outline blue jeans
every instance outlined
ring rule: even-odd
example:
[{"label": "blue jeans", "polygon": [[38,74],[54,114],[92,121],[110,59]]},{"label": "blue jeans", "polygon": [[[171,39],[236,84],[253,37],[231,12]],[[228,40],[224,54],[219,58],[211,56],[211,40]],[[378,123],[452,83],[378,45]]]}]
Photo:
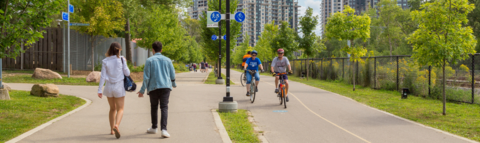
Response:
[{"label": "blue jeans", "polygon": [[[251,84],[252,78],[252,76],[248,71],[246,75],[247,81],[246,85],[247,84]],[[254,76],[255,76],[255,80],[258,81],[260,81],[260,79],[258,71],[257,71]]]}]

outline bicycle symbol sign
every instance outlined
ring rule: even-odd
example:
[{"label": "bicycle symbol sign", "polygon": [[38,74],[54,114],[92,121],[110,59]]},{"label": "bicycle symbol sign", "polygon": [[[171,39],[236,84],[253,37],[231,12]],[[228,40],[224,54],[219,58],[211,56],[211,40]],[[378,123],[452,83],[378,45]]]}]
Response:
[{"label": "bicycle symbol sign", "polygon": [[235,13],[235,20],[238,22],[243,22],[245,19],[245,14],[242,12],[239,12]]},{"label": "bicycle symbol sign", "polygon": [[212,13],[211,16],[211,20],[214,22],[219,22],[221,19],[221,14],[217,11],[216,11]]}]

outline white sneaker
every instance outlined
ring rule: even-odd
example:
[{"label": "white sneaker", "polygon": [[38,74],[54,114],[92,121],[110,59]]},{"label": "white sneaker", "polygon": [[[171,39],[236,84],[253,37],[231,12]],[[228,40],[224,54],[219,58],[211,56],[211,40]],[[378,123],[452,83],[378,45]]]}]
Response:
[{"label": "white sneaker", "polygon": [[158,129],[149,128],[147,131],[148,134],[156,134],[158,130]]},{"label": "white sneaker", "polygon": [[168,130],[162,130],[162,137],[167,138],[171,137],[170,136],[170,134],[166,131]]}]

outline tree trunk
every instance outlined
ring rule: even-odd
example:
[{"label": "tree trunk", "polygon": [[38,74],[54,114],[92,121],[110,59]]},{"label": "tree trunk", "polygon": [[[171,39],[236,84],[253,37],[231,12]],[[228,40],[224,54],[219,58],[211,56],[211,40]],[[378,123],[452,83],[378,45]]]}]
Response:
[{"label": "tree trunk", "polygon": [[125,47],[126,53],[126,58],[127,62],[133,63],[132,58],[132,49],[131,44],[130,27],[129,20],[127,17],[126,21],[125,32],[125,41],[126,47],[125,45],[126,49]]},{"label": "tree trunk", "polygon": [[94,47],[95,37],[92,37],[91,43],[92,41],[91,45],[92,47],[91,56],[92,70],[93,72],[94,70],[94,65],[95,67],[94,58]]},{"label": "tree trunk", "polygon": [[305,64],[306,64],[306,78],[308,82],[309,70],[310,67],[309,66],[310,62],[307,57],[307,60]]},{"label": "tree trunk", "polygon": [[[355,74],[356,68],[355,67],[356,63],[354,60],[353,65],[353,76],[352,74],[353,80],[353,91],[355,91],[355,78],[356,78]],[[351,55],[352,59],[355,55],[353,54]]]},{"label": "tree trunk", "polygon": [[445,87],[446,80],[445,73],[445,68],[446,62],[444,57],[443,62],[444,60],[443,64],[442,69],[443,67],[442,71],[443,69],[443,115],[446,115],[446,102]]},{"label": "tree trunk", "polygon": [[393,47],[392,49],[392,44],[390,36],[389,36],[388,40],[389,40],[390,54],[390,61],[392,61],[392,53]]}]

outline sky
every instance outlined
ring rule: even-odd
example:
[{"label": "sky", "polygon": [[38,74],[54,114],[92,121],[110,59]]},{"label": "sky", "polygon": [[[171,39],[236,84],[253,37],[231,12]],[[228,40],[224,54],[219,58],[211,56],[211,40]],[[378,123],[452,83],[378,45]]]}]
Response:
[{"label": "sky", "polygon": [[[299,12],[299,17],[305,15],[305,12],[308,7],[311,7],[313,10],[313,15],[320,15],[320,8],[321,0],[298,0],[298,4],[302,7],[299,8],[298,14]],[[318,24],[316,30],[315,28],[315,33],[318,35],[320,35],[321,24]],[[320,16],[318,17],[320,18]],[[319,20],[320,23],[320,19]]]}]

